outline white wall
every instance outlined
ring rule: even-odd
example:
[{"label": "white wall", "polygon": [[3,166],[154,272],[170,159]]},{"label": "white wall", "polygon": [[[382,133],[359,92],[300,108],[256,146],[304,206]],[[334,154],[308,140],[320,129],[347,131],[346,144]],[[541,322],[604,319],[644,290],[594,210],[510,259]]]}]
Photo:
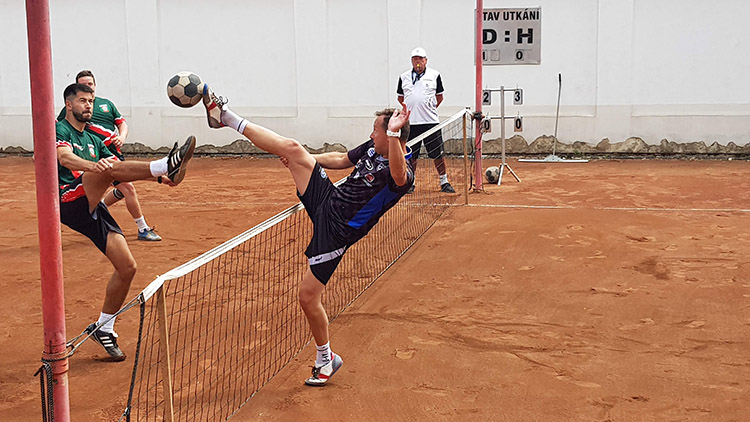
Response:
[{"label": "white wall", "polygon": [[[239,137],[229,129],[208,130],[201,106],[186,110],[175,107],[166,99],[165,88],[168,78],[179,70],[191,70],[204,77],[241,114],[314,147],[337,141],[351,147],[368,138],[374,110],[396,104],[395,91],[398,74],[409,68],[409,51],[419,44],[428,51],[430,65],[441,71],[447,92],[440,112],[445,117],[464,107],[474,105],[474,0],[249,0],[245,1],[111,0],[92,1],[50,0],[56,108],[62,108],[61,92],[80,69],[91,68],[97,77],[99,95],[113,100],[130,123],[130,142],[140,142],[155,148],[194,133],[201,144],[225,145]],[[750,79],[745,75],[750,67],[750,28],[745,21],[750,14],[750,1],[726,0],[714,6],[696,0],[517,0],[513,2],[485,0],[484,8],[542,6],[542,64],[538,66],[486,66],[484,73],[485,87],[518,86],[524,88],[524,106],[507,106],[507,114],[523,114],[526,140],[553,133],[558,72],[564,77],[558,134],[563,143],[579,140],[595,143],[606,137],[615,142],[635,135],[654,145],[664,138],[679,142],[699,141],[744,144],[750,141]],[[0,25],[3,29],[0,54],[0,147],[17,146],[32,149],[28,61],[24,1],[0,0]],[[484,110],[497,114],[497,105]]]}]

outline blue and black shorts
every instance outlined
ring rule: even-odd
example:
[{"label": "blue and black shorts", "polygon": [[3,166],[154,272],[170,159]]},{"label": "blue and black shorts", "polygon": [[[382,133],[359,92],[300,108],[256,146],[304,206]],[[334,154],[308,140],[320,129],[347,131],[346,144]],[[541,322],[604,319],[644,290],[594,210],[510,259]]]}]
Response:
[{"label": "blue and black shorts", "polygon": [[305,252],[313,275],[324,285],[328,282],[341,260],[343,255],[350,245],[336,236],[333,225],[334,223],[328,212],[329,199],[335,188],[322,167],[316,163],[309,181],[307,189],[303,195],[298,195],[306,210],[313,224],[313,236]]}]

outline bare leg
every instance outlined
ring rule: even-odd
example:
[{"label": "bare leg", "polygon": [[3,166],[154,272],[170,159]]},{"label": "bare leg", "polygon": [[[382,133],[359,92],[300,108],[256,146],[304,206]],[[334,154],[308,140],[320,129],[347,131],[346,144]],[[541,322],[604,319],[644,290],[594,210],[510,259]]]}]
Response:
[{"label": "bare leg", "polygon": [[329,342],[328,319],[326,312],[322,304],[322,296],[325,286],[316,278],[308,267],[306,272],[300,285],[299,294],[299,301],[307,320],[317,345],[322,346]]},{"label": "bare leg", "polygon": [[[128,183],[119,183],[116,188],[123,194],[128,211],[135,220],[143,216],[142,210],[138,198],[137,193],[133,184],[128,182]],[[104,198],[105,205],[109,206],[120,200],[114,196],[113,191],[109,191]]]},{"label": "bare leg", "polygon": [[441,175],[441,176],[446,174],[446,168],[445,161],[444,157],[441,157],[434,160],[435,167],[439,175]]},{"label": "bare leg", "polygon": [[[267,152],[286,158],[288,161],[288,167],[299,193],[304,195],[316,162],[315,160],[299,142],[293,139],[284,137],[268,129],[256,124],[248,122],[242,133],[245,136],[257,146]],[[316,280],[318,284],[322,283]]]},{"label": "bare leg", "polygon": [[89,200],[89,208],[91,212],[101,200],[113,181],[116,180],[123,182],[128,182],[138,180],[152,179],[149,162],[128,161],[124,162],[114,162],[112,168],[102,173],[94,173],[88,172],[84,173],[83,180],[84,189]]},{"label": "bare leg", "polygon": [[108,314],[114,314],[120,309],[126,298],[132,281],[135,275],[137,269],[137,265],[129,249],[124,237],[117,233],[110,232],[107,239],[106,255],[114,267],[114,272],[108,282],[104,303],[101,311]]}]

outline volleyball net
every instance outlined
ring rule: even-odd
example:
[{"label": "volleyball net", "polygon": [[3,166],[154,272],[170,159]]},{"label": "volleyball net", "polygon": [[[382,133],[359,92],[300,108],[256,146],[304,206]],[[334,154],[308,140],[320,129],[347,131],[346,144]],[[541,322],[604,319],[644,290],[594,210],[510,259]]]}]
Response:
[{"label": "volleyball net", "polygon": [[[297,298],[298,285],[308,264],[303,252],[312,235],[312,225],[302,205],[298,203],[242,234],[155,279],[136,298],[141,313],[139,335],[127,407],[121,419],[140,421],[170,421],[175,420],[210,421],[227,420],[308,344],[312,337]],[[323,303],[331,321],[359,296],[431,227],[449,206],[467,201],[470,137],[473,133],[470,113],[462,110],[408,144],[414,145],[431,136],[440,135],[446,148],[447,172],[457,194],[441,193],[439,180],[428,154],[422,154],[416,175],[416,189],[385,214],[368,235],[348,250],[325,290]]]}]

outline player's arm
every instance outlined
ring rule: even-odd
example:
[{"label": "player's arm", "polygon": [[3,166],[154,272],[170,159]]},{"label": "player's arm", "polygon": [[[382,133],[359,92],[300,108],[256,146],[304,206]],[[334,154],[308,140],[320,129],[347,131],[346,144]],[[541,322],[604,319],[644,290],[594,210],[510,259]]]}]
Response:
[{"label": "player's arm", "polygon": [[436,81],[437,85],[436,90],[436,108],[439,107],[443,100],[443,96],[444,88],[442,82],[441,75],[438,75]]},{"label": "player's arm", "polygon": [[[407,165],[401,142],[399,138],[389,136],[389,154],[388,159],[391,176],[397,186],[403,186],[408,182]],[[400,110],[396,110],[389,120],[388,125],[388,131],[395,132],[399,132],[408,121],[410,112],[407,109],[405,103]]]},{"label": "player's arm", "polygon": [[57,158],[60,164],[61,165],[72,171],[88,171],[94,173],[99,173],[104,172],[113,167],[113,164],[109,157],[103,158],[96,162],[89,161],[81,158],[74,154],[70,146],[68,145],[58,145],[57,150]]},{"label": "player's arm", "polygon": [[126,122],[124,119],[116,125],[119,134],[112,138],[112,143],[114,143],[117,148],[121,147],[127,138],[129,130]]},{"label": "player's arm", "polygon": [[118,131],[118,135],[114,136],[111,140],[111,144],[114,144],[118,150],[126,140],[128,135],[128,126],[125,119],[124,119],[114,103],[108,100],[112,115],[114,119],[114,124]]},{"label": "player's arm", "polygon": [[317,154],[313,154],[314,159],[325,169],[346,169],[351,167],[355,164],[350,161],[347,153],[337,152],[327,152],[329,153]]},{"label": "player's arm", "polygon": [[404,94],[402,84],[402,80],[399,76],[397,88],[397,99],[399,103],[403,106],[404,106]]}]

